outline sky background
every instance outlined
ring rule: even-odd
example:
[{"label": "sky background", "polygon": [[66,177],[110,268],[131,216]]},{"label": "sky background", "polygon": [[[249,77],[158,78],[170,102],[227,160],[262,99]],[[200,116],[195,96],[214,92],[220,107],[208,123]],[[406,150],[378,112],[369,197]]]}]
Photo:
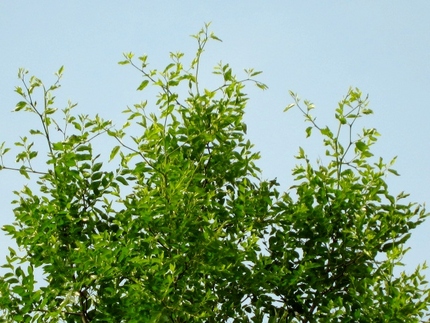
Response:
[{"label": "sky background", "polygon": [[[184,51],[186,60],[192,59],[197,43],[188,35],[195,34],[207,22],[212,22],[211,29],[223,42],[210,42],[202,59],[205,70],[203,80],[209,86],[217,84],[209,71],[220,61],[230,64],[239,78],[244,68],[253,67],[264,72],[258,79],[270,86],[266,92],[250,85],[247,89],[250,98],[245,118],[248,128],[248,136],[262,156],[259,165],[263,170],[263,178],[270,179],[276,177],[285,189],[292,185],[291,170],[296,163],[294,156],[301,145],[313,157],[324,156],[325,150],[317,136],[306,141],[304,131],[307,126],[298,110],[282,111],[292,100],[288,93],[290,89],[317,106],[314,113],[321,124],[332,124],[335,108],[350,86],[357,87],[370,96],[370,107],[375,114],[362,120],[355,129],[376,127],[382,136],[372,152],[388,160],[398,155],[395,167],[402,176],[387,178],[393,196],[402,191],[411,193],[410,200],[422,203],[429,201],[430,183],[430,112],[428,95],[430,91],[430,1],[340,1],[132,1],[0,1],[0,140],[12,144],[38,125],[34,115],[10,112],[20,99],[13,91],[18,84],[17,68],[24,67],[48,84],[55,80],[54,73],[64,64],[65,69],[62,87],[57,93],[57,105],[61,108],[66,106],[68,100],[78,103],[76,113],[97,114],[120,125],[125,120],[120,112],[130,105],[152,97],[150,92],[135,92],[142,76],[130,67],[118,65],[123,53],[131,51],[137,55],[148,54],[151,68],[164,68],[169,62],[169,52]],[[19,190],[25,183],[17,173],[2,171],[0,175],[0,225],[13,222],[12,190]],[[417,264],[430,260],[430,221],[414,231],[409,245],[412,249],[404,259],[407,271],[412,271]],[[7,246],[14,244],[0,231],[0,263],[4,258]]]}]

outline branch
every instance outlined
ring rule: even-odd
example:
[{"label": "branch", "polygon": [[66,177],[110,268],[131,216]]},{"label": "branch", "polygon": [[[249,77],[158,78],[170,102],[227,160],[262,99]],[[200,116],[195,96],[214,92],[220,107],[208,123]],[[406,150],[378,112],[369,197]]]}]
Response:
[{"label": "branch", "polygon": [[[28,173],[30,173],[43,175],[47,175],[50,173],[38,171],[31,169],[30,170],[29,168],[24,170]],[[17,168],[4,166],[0,166],[0,170],[6,170],[17,171],[19,172],[23,170],[19,168]]]}]

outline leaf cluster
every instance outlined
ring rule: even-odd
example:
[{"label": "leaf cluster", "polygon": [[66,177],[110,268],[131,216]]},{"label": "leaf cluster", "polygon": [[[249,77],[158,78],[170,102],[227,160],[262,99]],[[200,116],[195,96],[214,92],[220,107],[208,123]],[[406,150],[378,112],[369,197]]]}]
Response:
[{"label": "leaf cluster", "polygon": [[[285,109],[297,106],[311,126],[305,130],[308,137],[313,130],[322,136],[329,163],[313,165],[301,147],[298,156],[299,164],[293,170],[294,184],[287,192],[278,192],[276,180],[261,180],[257,162],[259,155],[247,138],[243,116],[248,98],[243,89],[248,81],[265,90],[265,85],[254,79],[260,72],[248,69],[244,79],[238,79],[229,65],[221,63],[213,70],[221,85],[213,90],[198,83],[201,58],[208,40],[221,40],[210,31],[208,24],[194,36],[197,42],[196,54],[187,69],[183,64],[183,53],[171,53],[171,62],[162,70],[148,70],[148,57],[126,53],[120,64],[133,66],[144,77],[137,90],[153,86],[159,90],[156,104],[159,113],[148,112],[147,101],[125,108],[126,123],[118,128],[100,116],[73,115],[74,103],[57,112],[53,93],[59,88],[63,67],[56,73],[57,81],[47,89],[36,76],[26,80],[27,70],[18,71],[23,86],[15,88],[22,99],[14,110],[34,113],[40,121],[40,129],[33,129],[17,143],[16,166],[9,166],[3,156],[11,151],[4,143],[0,145],[1,169],[17,171],[30,180],[36,177],[37,191],[27,186],[15,194],[15,221],[2,229],[17,242],[19,250],[10,249],[4,266],[8,273],[0,277],[0,317],[6,322],[360,322],[423,322],[429,306],[430,293],[421,272],[425,265],[411,274],[395,274],[406,251],[404,245],[411,233],[428,215],[420,205],[403,202],[407,195],[391,196],[385,181],[387,173],[398,174],[383,159],[373,162],[371,149],[378,136],[376,129],[365,129],[356,138],[352,131],[356,119],[372,112],[359,89],[350,89],[335,111],[338,127],[335,131],[317,124],[311,112],[315,105],[292,94],[294,102]],[[44,169],[33,166],[40,152],[31,140],[34,136],[43,137],[47,150]],[[95,153],[97,136],[111,143],[109,153]],[[36,269],[43,272],[43,282],[37,283]],[[108,162],[117,162],[117,168],[110,170]],[[37,93],[42,96],[41,105],[35,98]]]}]

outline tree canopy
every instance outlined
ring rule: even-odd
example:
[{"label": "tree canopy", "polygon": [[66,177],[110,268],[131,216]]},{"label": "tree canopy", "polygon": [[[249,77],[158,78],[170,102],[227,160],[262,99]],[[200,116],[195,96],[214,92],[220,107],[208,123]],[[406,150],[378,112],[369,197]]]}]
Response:
[{"label": "tree canopy", "polygon": [[[311,162],[303,148],[299,149],[297,166],[292,170],[294,182],[287,191],[281,193],[277,179],[263,180],[257,165],[259,156],[247,138],[243,117],[248,99],[244,86],[251,83],[265,90],[265,85],[254,78],[262,72],[248,69],[243,79],[237,77],[228,64],[220,64],[212,71],[220,79],[218,88],[209,89],[200,83],[199,72],[201,56],[208,40],[220,40],[206,26],[195,35],[197,51],[189,66],[184,67],[184,53],[171,53],[171,61],[163,70],[148,70],[146,56],[137,57],[127,52],[120,64],[133,66],[143,77],[139,91],[151,85],[160,89],[155,103],[159,113],[152,112],[146,101],[126,108],[127,121],[121,128],[99,116],[75,115],[72,102],[58,111],[54,93],[59,89],[63,68],[56,73],[57,81],[48,86],[22,68],[18,73],[22,84],[15,89],[21,99],[14,110],[33,113],[40,124],[15,144],[17,167],[7,161],[9,149],[5,143],[0,145],[1,169],[20,172],[30,183],[16,194],[13,223],[2,228],[16,242],[19,250],[10,249],[3,267],[7,272],[0,277],[0,317],[6,322],[425,322],[430,304],[430,291],[422,274],[423,264],[410,274],[398,271],[412,230],[429,215],[422,206],[404,201],[408,194],[391,195],[385,180],[389,173],[397,174],[392,167],[394,160],[387,162],[373,155],[372,148],[379,135],[375,128],[364,129],[356,136],[354,125],[357,119],[372,113],[367,99],[358,89],[350,88],[335,110],[336,128],[319,125],[311,114],[314,105],[291,92],[294,102],[284,110],[297,107],[309,123],[305,136],[320,134],[327,159],[319,162]],[[46,148],[38,147],[41,138]],[[107,144],[110,152],[102,154]]]}]

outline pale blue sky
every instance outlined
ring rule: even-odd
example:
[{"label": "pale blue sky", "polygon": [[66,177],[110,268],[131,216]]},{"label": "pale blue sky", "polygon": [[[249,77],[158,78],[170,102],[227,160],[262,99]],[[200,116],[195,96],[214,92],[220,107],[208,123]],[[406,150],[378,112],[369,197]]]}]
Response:
[{"label": "pale blue sky", "polygon": [[[329,122],[337,103],[351,85],[370,95],[371,107],[376,114],[362,121],[359,126],[376,127],[382,136],[373,153],[388,159],[398,155],[396,168],[402,176],[388,179],[393,194],[403,191],[411,193],[411,201],[429,202],[430,182],[430,129],[428,125],[430,118],[428,94],[430,90],[430,2],[425,0],[409,2],[403,1],[173,1],[0,1],[0,141],[14,142],[36,124],[37,119],[29,115],[9,113],[20,98],[12,91],[18,83],[16,75],[19,67],[24,67],[47,83],[54,80],[53,74],[61,65],[65,65],[65,75],[56,102],[63,108],[69,99],[79,103],[77,112],[93,115],[98,113],[105,118],[122,121],[120,112],[127,106],[145,99],[145,93],[135,92],[140,80],[139,74],[130,68],[117,65],[123,52],[132,51],[139,55],[148,54],[151,68],[162,68],[167,64],[169,51],[183,51],[189,59],[195,51],[195,42],[188,36],[198,31],[205,22],[212,21],[212,30],[222,39],[222,43],[213,42],[208,45],[204,63],[209,68],[221,60],[232,65],[238,75],[245,68],[253,67],[264,72],[260,79],[270,87],[263,92],[253,87],[248,88],[250,100],[246,116],[249,137],[263,156],[259,164],[265,178],[277,177],[285,189],[292,184],[290,170],[296,162],[293,157],[302,145],[315,157],[325,155],[319,140],[305,141],[303,119],[297,110],[282,114],[283,108],[292,101],[288,94],[289,89],[317,104],[316,114],[320,123]],[[16,174],[0,172],[0,225],[12,222],[12,190],[19,190],[23,183]],[[429,222],[414,232],[410,244],[412,250],[405,259],[408,271],[425,260],[430,261]],[[10,240],[0,231],[0,244],[5,247],[10,244]],[[4,251],[0,249],[0,255],[3,260]]]}]

